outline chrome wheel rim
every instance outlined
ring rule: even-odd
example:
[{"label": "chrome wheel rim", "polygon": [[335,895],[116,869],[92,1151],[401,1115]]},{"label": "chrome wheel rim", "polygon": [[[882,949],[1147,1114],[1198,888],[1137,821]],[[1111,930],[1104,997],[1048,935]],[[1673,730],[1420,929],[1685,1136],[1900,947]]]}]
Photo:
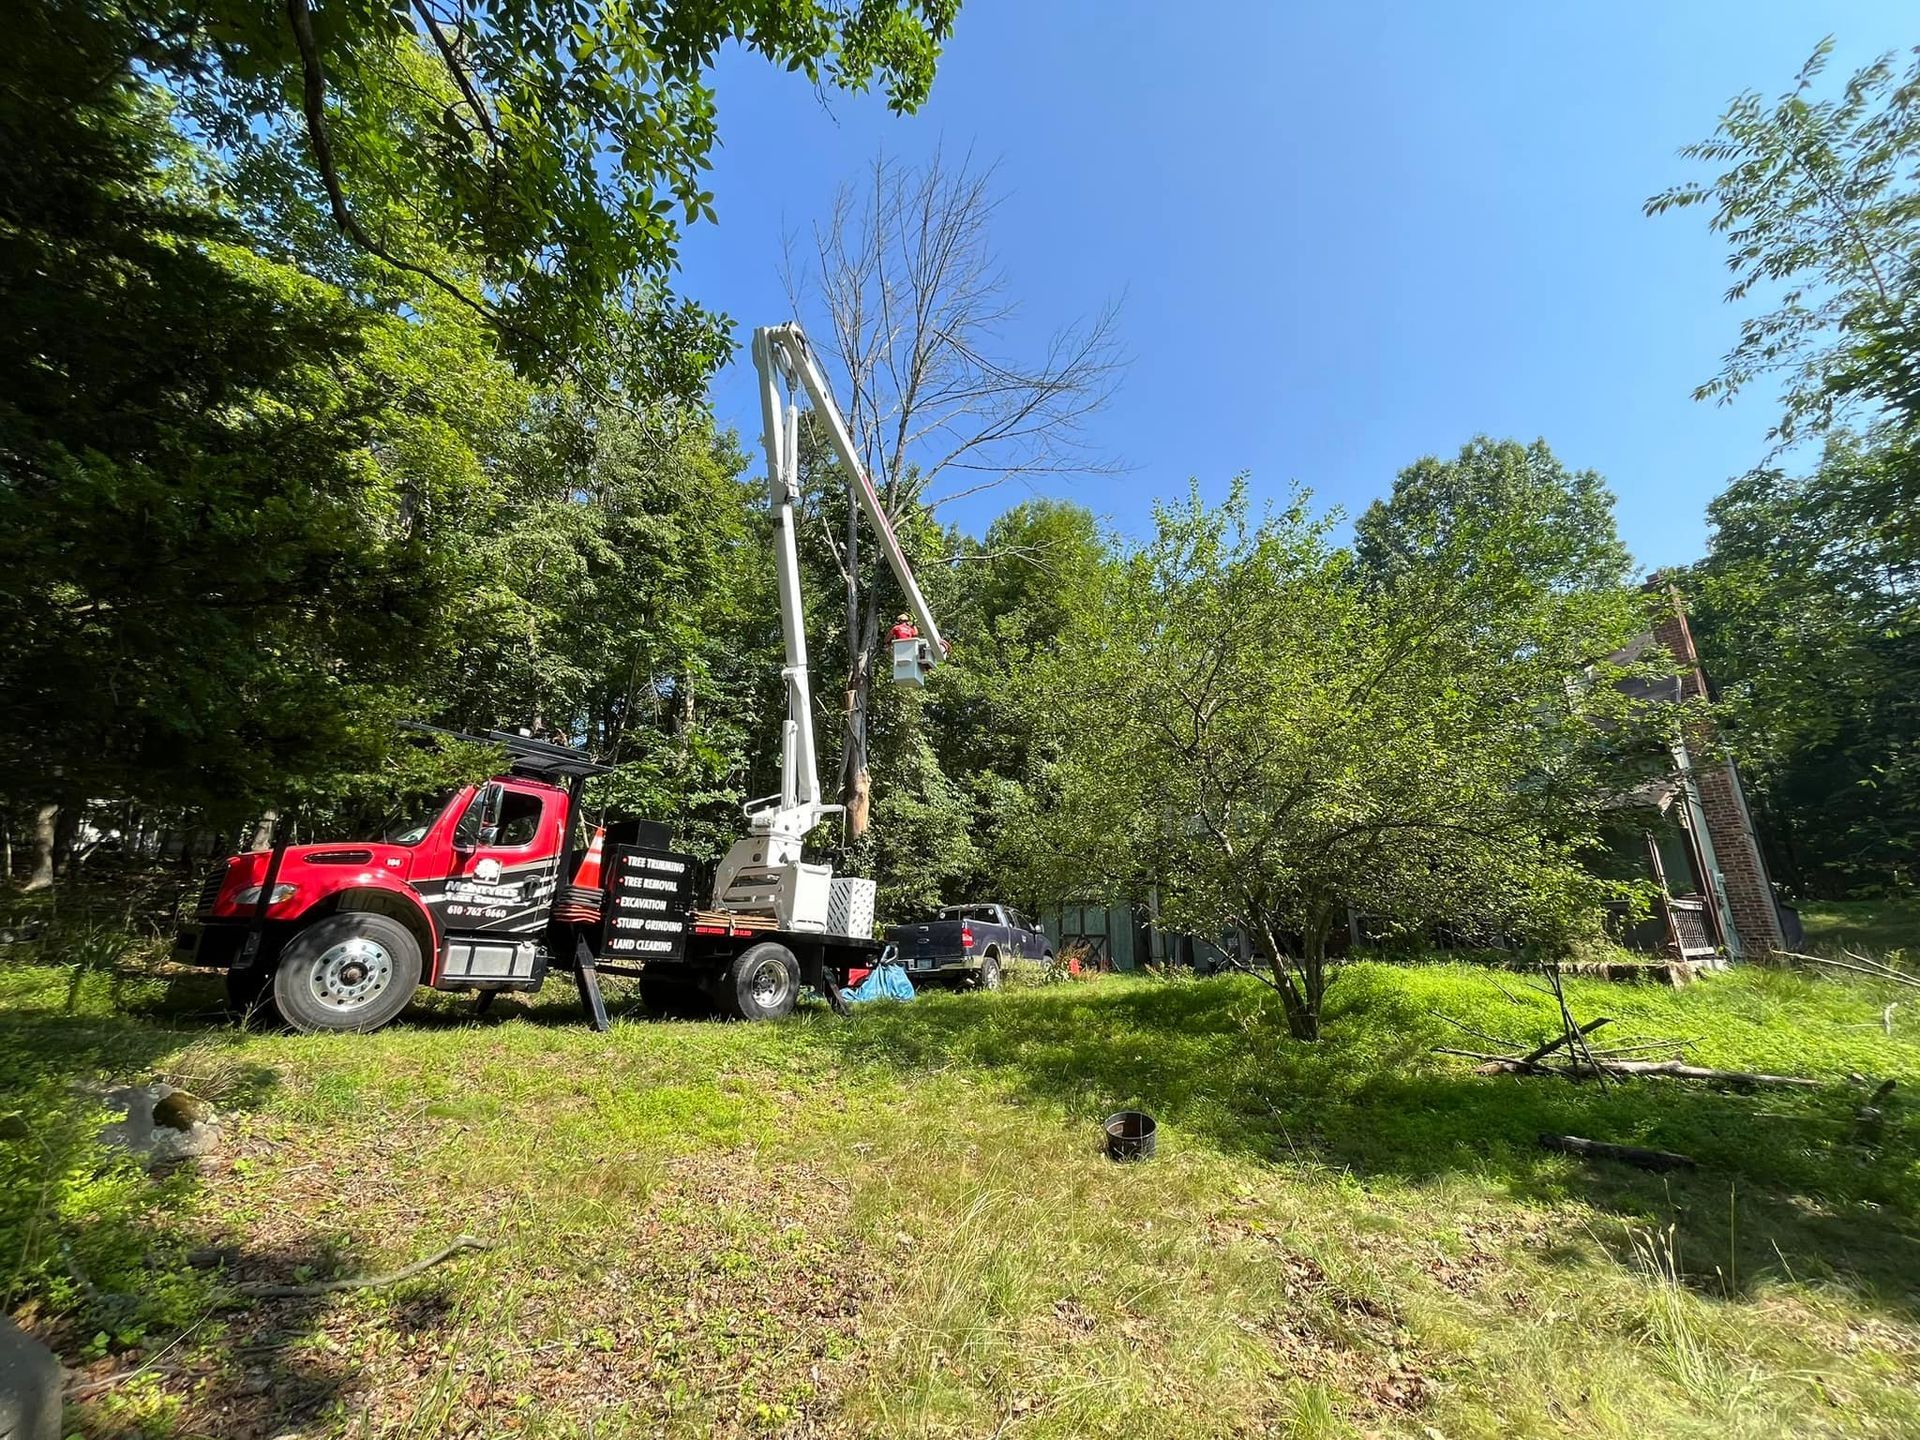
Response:
[{"label": "chrome wheel rim", "polygon": [[782,1003],[787,993],[789,978],[784,964],[776,959],[768,958],[757,966],[750,980],[750,993],[756,1004],[763,1008],[774,1008]]},{"label": "chrome wheel rim", "polygon": [[315,960],[310,970],[309,981],[314,999],[335,1012],[348,1013],[367,1008],[389,987],[394,969],[392,956],[385,947],[367,937],[353,937],[331,946]]}]

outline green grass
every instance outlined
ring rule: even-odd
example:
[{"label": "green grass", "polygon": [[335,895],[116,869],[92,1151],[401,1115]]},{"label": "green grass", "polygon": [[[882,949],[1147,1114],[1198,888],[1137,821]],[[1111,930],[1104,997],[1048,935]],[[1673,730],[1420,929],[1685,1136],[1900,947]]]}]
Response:
[{"label": "green grass", "polygon": [[1809,945],[1823,951],[1843,949],[1880,956],[1895,950],[1905,951],[1909,957],[1920,956],[1920,898],[1910,897],[1860,901],[1810,902],[1798,906]]},{"label": "green grass", "polygon": [[[106,1384],[72,1410],[84,1434],[1070,1436],[1920,1435],[1920,1130],[1903,1091],[1920,1080],[1920,1018],[1864,983],[1750,969],[1681,989],[1572,983],[1575,1011],[1613,1016],[1608,1040],[1679,1038],[1689,1059],[1824,1077],[1830,1089],[1742,1094],[1661,1079],[1606,1087],[1480,1075],[1431,1047],[1483,1044],[1440,1017],[1521,1042],[1553,1032],[1551,1004],[1517,976],[1459,967],[1355,965],[1338,979],[1322,1044],[1292,1043],[1269,996],[1250,980],[1113,979],[990,995],[934,995],[837,1020],[819,1007],[776,1026],[624,1019],[606,1036],[585,1031],[560,997],[480,1023],[441,1000],[370,1038],[247,1034],[209,1021],[205,980],[142,981],[36,965],[0,969],[0,1094],[0,1181],[0,1282],[15,1313]],[[95,1155],[82,1080],[164,1076],[221,1104],[232,1143],[217,1164],[155,1182]],[[232,1307],[233,1281],[387,1270],[464,1232],[494,1243],[397,1288]],[[1701,1168],[1666,1179],[1544,1152],[1534,1142],[1546,1130],[1685,1151]],[[1160,1158],[1119,1168],[1099,1157],[1099,1118],[1130,1103],[1160,1118]],[[1853,1073],[1899,1081],[1883,1116],[1863,1119]]]}]

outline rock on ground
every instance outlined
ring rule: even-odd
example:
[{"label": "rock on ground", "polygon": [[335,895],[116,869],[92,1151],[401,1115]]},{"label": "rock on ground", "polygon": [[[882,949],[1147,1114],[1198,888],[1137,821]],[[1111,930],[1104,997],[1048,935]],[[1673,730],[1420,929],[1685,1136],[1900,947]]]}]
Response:
[{"label": "rock on ground", "polygon": [[54,1355],[36,1340],[22,1332],[5,1316],[0,1314],[0,1440],[61,1440],[61,1397],[64,1372]]},{"label": "rock on ground", "polygon": [[218,1149],[221,1137],[210,1106],[198,1098],[163,1082],[148,1086],[122,1086],[107,1090],[102,1098],[111,1105],[124,1110],[127,1118],[103,1128],[100,1139],[108,1144],[129,1150],[149,1166],[210,1155]]}]

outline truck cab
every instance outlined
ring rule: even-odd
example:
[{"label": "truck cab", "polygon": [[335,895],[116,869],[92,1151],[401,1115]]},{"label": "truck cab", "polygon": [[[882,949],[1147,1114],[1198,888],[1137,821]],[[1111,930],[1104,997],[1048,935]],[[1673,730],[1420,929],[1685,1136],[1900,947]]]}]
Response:
[{"label": "truck cab", "polygon": [[550,959],[543,942],[568,845],[570,789],[532,774],[514,773],[452,790],[409,813],[391,817],[374,840],[281,846],[232,856],[208,875],[174,949],[181,959],[228,971],[230,996],[244,1008],[259,1003],[271,988],[275,1005],[289,1022],[302,1029],[373,1029],[400,1013],[420,983],[443,989],[537,988]]}]

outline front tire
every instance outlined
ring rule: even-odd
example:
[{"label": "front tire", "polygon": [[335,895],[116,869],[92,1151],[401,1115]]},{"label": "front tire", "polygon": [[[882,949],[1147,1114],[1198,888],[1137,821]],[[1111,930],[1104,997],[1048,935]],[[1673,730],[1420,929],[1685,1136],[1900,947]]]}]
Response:
[{"label": "front tire", "polygon": [[299,933],[283,950],[272,981],[275,1006],[290,1026],[304,1032],[330,1031],[364,1033],[378,1029],[397,1017],[411,1000],[422,975],[422,952],[412,932],[391,916],[356,911],[327,918]]},{"label": "front tire", "polygon": [[786,947],[774,942],[763,942],[750,947],[734,959],[725,972],[721,987],[723,1000],[729,1012],[744,1020],[779,1019],[791,1014],[795,1008],[800,988],[800,971],[797,959]]}]

